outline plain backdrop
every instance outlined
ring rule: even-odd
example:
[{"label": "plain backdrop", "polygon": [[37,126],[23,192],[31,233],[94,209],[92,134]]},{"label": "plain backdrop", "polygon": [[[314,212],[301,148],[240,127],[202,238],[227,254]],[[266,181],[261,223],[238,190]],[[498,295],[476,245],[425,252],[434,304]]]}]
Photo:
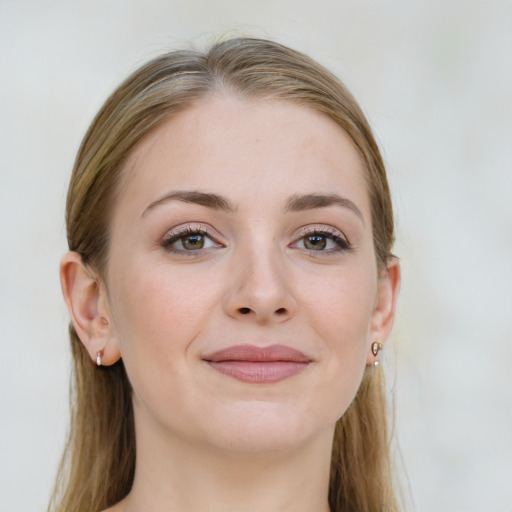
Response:
[{"label": "plain backdrop", "polygon": [[191,44],[200,48],[218,36],[243,34],[267,36],[310,54],[342,78],[362,104],[383,149],[396,208],[398,238],[395,251],[402,259],[404,279],[397,323],[385,358],[396,407],[396,432],[403,460],[402,481],[410,487],[407,510],[422,512],[510,512],[512,508],[512,7],[511,1],[470,1],[216,0],[0,1],[0,512],[24,512],[45,510],[68,422],[67,401],[70,359],[67,338],[67,315],[60,292],[57,263],[66,249],[63,215],[66,187],[76,150],[92,117],[116,84],[138,65],[162,51]]}]

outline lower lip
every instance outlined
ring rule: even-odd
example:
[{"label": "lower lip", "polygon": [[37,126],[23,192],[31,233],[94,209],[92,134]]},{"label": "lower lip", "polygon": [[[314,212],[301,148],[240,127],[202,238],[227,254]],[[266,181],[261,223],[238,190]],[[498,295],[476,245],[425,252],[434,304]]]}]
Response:
[{"label": "lower lip", "polygon": [[275,383],[296,375],[305,370],[309,363],[305,362],[285,361],[258,362],[246,361],[220,361],[218,362],[208,361],[209,365],[220,373],[230,376],[243,382],[254,383]]}]

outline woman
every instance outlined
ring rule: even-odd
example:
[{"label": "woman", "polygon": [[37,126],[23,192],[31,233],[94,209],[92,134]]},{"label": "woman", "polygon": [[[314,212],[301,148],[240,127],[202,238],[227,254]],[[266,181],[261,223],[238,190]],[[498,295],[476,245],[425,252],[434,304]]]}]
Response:
[{"label": "woman", "polygon": [[391,478],[382,370],[377,366],[383,344],[391,330],[400,278],[398,261],[392,256],[393,226],[391,202],[382,159],[364,115],[343,85],[322,67],[304,55],[270,41],[241,38],[218,43],[205,54],[189,51],[167,53],[142,66],[112,94],[93,122],[79,150],[68,193],[67,218],[69,249],[61,264],[61,284],[71,318],[70,329],[75,368],[70,436],[50,509],[61,511],[316,511],[389,511],[397,509]]}]

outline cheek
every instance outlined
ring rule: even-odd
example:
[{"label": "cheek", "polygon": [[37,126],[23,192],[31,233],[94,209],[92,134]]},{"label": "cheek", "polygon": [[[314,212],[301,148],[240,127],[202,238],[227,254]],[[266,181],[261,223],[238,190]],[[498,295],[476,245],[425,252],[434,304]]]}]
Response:
[{"label": "cheek", "polygon": [[119,341],[123,358],[139,356],[142,350],[148,356],[150,352],[161,361],[166,361],[171,364],[175,359],[176,352],[184,353],[202,325],[202,319],[216,302],[217,290],[215,283],[210,281],[207,287],[199,273],[194,274],[177,271],[171,272],[163,265],[145,265],[126,266],[123,275],[112,279],[115,292],[113,314],[116,331]]},{"label": "cheek", "polygon": [[373,308],[377,290],[377,281],[373,279],[370,273],[355,269],[325,283],[322,292],[315,295],[314,306],[310,311],[315,313],[314,319],[310,322],[323,342],[323,358],[325,365],[324,395],[330,403],[326,409],[332,414],[332,420],[336,421],[345,411],[354,397],[360,384],[366,364],[367,355],[371,341],[369,335]]},{"label": "cheek", "polygon": [[368,336],[377,290],[377,278],[365,269],[357,268],[345,270],[325,281],[322,286],[317,288],[312,300],[316,314],[318,328],[325,331],[325,340],[333,350],[349,349],[364,346]]},{"label": "cheek", "polygon": [[[168,404],[183,404],[183,396],[191,396],[190,392],[198,389],[189,370],[194,363],[193,350],[189,350],[211,312],[211,308],[218,304],[216,283],[211,281],[208,286],[204,286],[204,280],[198,271],[193,275],[189,272],[171,271],[163,265],[146,265],[135,265],[117,266],[124,269],[123,275],[111,276],[114,304],[112,311],[116,335],[125,367],[134,392],[135,404],[142,405],[145,410],[158,411],[161,417],[165,417]],[[198,397],[194,395],[190,402],[198,401]]]}]

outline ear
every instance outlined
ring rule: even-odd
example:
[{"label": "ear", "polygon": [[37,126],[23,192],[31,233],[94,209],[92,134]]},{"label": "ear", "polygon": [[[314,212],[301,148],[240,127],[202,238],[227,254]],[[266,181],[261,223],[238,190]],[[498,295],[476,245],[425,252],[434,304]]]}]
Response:
[{"label": "ear", "polygon": [[369,343],[367,360],[367,364],[372,364],[376,359],[371,350],[371,344],[376,341],[383,343],[388,337],[391,331],[395,317],[396,305],[400,287],[401,275],[399,260],[395,256],[388,259],[387,267],[379,276],[376,300],[371,320],[369,338]]},{"label": "ear", "polygon": [[113,365],[120,357],[120,352],[110,316],[105,286],[97,276],[93,273],[92,269],[84,264],[79,253],[70,250],[62,259],[60,266],[60,276],[63,295],[74,327],[82,343],[95,363],[98,353],[101,353],[101,361],[103,365]]}]

